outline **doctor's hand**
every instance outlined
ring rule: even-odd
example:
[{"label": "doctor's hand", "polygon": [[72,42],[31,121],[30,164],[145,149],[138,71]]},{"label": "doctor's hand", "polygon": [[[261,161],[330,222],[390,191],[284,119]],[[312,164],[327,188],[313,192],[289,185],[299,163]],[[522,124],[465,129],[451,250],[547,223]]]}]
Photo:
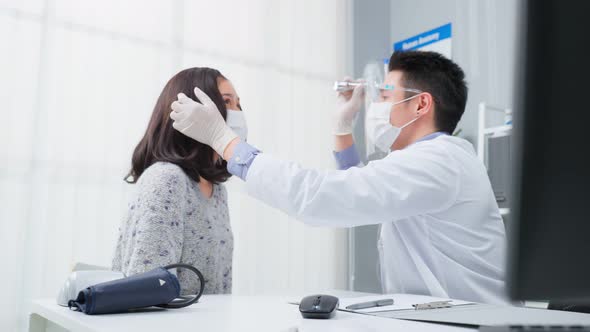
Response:
[{"label": "doctor's hand", "polygon": [[[357,113],[359,112],[363,102],[364,94],[364,85],[358,85],[352,90],[344,91],[338,93],[337,110],[335,117],[335,121],[334,134],[339,136],[352,134],[353,128],[353,121]],[[363,82],[361,81],[354,81],[349,78],[345,78],[344,81],[351,82]]]},{"label": "doctor's hand", "polygon": [[169,114],[173,121],[173,127],[185,135],[195,140],[212,147],[219,155],[223,157],[224,150],[231,141],[238,137],[229,127],[226,123],[214,102],[202,91],[197,87],[194,88],[195,95],[201,102],[196,102],[182,93],[178,94],[178,100],[170,104],[173,111]]}]

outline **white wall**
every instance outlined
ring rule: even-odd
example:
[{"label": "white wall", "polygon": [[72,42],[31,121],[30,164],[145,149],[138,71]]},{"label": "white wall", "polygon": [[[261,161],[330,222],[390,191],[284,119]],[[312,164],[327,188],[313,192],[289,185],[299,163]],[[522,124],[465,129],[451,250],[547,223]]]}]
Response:
[{"label": "white wall", "polygon": [[[63,0],[0,0],[0,101],[0,246],[2,270],[3,300],[0,304],[0,331],[24,330],[29,300],[39,297],[54,297],[73,263],[80,261],[109,266],[119,223],[126,212],[126,202],[132,188],[121,180],[128,170],[132,150],[144,131],[153,106],[165,82],[180,69],[195,66],[210,66],[218,69],[233,81],[240,95],[250,128],[249,141],[267,153],[299,161],[307,166],[326,168],[334,166],[331,159],[330,113],[334,100],[331,82],[347,73],[347,43],[344,31],[348,25],[349,1],[333,0],[278,1],[270,0],[229,1]],[[236,242],[234,258],[234,294],[251,294],[301,291],[323,288],[346,287],[346,231],[310,228],[243,195],[238,179],[229,182],[231,219]]]}]

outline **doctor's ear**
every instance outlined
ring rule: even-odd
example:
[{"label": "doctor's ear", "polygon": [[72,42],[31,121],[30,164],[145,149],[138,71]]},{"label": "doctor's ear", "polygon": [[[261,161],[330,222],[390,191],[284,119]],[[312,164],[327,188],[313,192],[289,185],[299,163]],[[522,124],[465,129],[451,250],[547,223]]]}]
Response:
[{"label": "doctor's ear", "polygon": [[430,93],[426,92],[422,92],[417,98],[417,104],[416,115],[422,115],[430,111],[433,105],[433,97]]}]

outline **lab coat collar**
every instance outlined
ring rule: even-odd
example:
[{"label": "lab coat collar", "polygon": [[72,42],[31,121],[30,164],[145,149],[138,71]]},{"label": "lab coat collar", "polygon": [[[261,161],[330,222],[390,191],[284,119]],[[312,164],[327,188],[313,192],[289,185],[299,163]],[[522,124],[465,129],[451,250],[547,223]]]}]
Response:
[{"label": "lab coat collar", "polygon": [[443,135],[448,135],[448,133],[440,131],[436,132],[435,132],[422,137],[409,145],[407,146],[411,146],[419,142],[431,140]]}]

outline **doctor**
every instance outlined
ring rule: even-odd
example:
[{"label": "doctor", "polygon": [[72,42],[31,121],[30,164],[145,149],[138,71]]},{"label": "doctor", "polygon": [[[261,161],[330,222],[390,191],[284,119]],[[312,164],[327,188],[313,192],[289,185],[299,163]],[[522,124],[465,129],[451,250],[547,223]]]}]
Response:
[{"label": "doctor", "polygon": [[449,59],[432,52],[409,51],[394,53],[391,57],[387,76],[377,102],[370,105],[365,119],[368,138],[377,148],[390,153],[382,159],[369,162],[366,166],[360,167],[352,136],[352,120],[360,108],[363,92],[358,86],[353,93],[341,95],[340,111],[336,125],[336,157],[341,169],[332,171],[306,169],[293,162],[275,158],[242,141],[227,125],[208,96],[195,87],[197,102],[181,94],[172,105],[173,126],[185,135],[210,146],[227,160],[229,172],[243,179],[250,195],[297,218],[307,224],[334,227],[348,227],[372,224],[381,224],[379,245],[383,292],[420,294],[488,303],[506,303],[504,280],[505,230],[484,165],[478,160],[471,143],[451,135],[464,112],[467,98],[467,88],[461,68]]}]

